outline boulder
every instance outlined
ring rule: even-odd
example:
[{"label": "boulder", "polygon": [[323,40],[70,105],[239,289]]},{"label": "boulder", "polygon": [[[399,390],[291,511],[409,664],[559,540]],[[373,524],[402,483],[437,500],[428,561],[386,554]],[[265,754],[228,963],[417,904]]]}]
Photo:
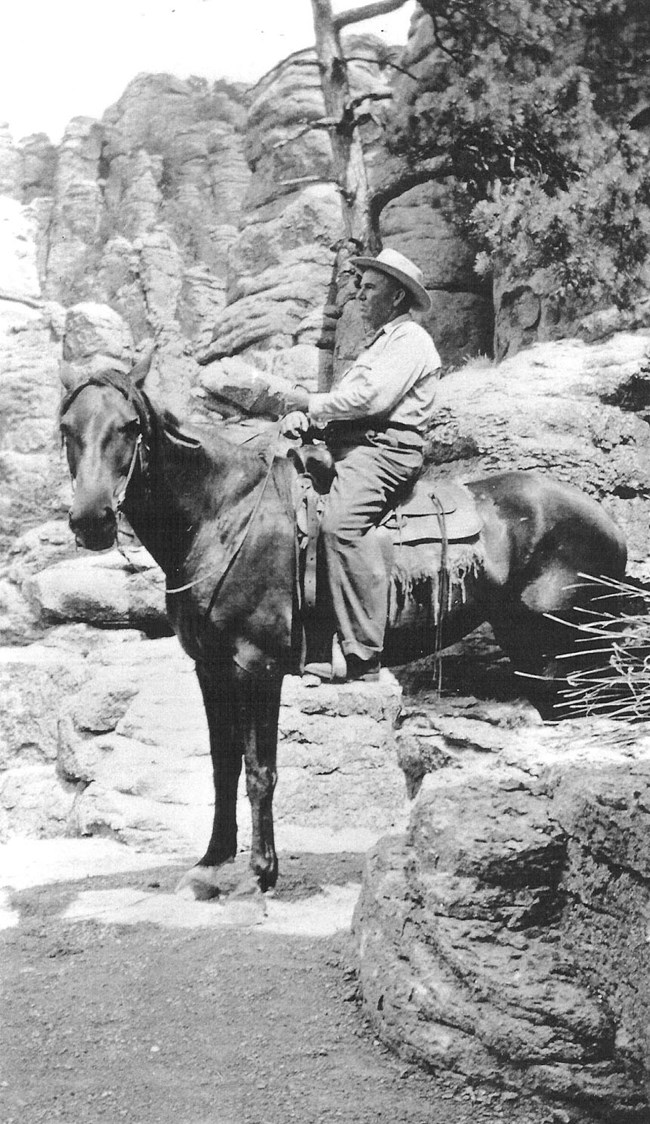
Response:
[{"label": "boulder", "polygon": [[129,326],[120,315],[107,305],[94,302],[82,302],[69,308],[66,315],[63,346],[63,357],[65,361],[83,369],[87,373],[106,365],[106,361],[114,362],[117,368],[126,371],[130,368],[133,351],[133,337]]},{"label": "boulder", "polygon": [[207,394],[214,398],[216,407],[225,414],[240,412],[255,416],[278,417],[285,412],[285,397],[293,385],[284,379],[279,379],[256,368],[238,356],[211,363],[200,376],[200,384]]},{"label": "boulder", "polygon": [[164,577],[144,550],[132,550],[132,562],[128,563],[116,550],[97,555],[89,555],[61,561],[30,577],[23,584],[24,595],[39,609],[42,619],[51,624],[72,621],[87,623],[102,627],[137,628],[158,633],[167,629],[165,608]]},{"label": "boulder", "polygon": [[[404,1057],[434,1070],[450,1069],[468,1081],[534,1092],[588,1120],[642,1121],[648,1119],[648,953],[644,922],[649,904],[648,796],[650,792],[650,742],[644,734],[628,737],[616,723],[570,723],[555,728],[527,722],[521,711],[515,729],[483,703],[478,713],[459,699],[460,712],[420,720],[420,785],[405,836],[381,840],[369,857],[354,922],[364,1007],[378,1034]],[[407,754],[411,771],[418,752],[413,729]]]}]

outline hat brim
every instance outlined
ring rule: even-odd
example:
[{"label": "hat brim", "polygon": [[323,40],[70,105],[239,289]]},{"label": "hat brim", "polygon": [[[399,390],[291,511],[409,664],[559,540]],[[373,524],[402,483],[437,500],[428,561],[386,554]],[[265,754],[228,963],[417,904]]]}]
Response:
[{"label": "hat brim", "polygon": [[397,268],[371,257],[351,257],[351,263],[360,270],[371,269],[390,276],[400,282],[411,294],[414,298],[414,307],[421,311],[426,312],[430,311],[432,304],[431,298],[426,289],[407,274]]}]

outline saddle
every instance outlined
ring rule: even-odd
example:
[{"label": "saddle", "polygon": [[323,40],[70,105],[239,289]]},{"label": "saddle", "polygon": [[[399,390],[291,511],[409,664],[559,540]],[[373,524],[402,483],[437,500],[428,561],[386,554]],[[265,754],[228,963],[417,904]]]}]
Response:
[{"label": "saddle", "polygon": [[[440,566],[444,566],[448,545],[456,543],[466,543],[477,539],[482,525],[472,497],[463,485],[448,482],[419,479],[403,494],[397,497],[396,504],[386,514],[379,525],[390,534],[395,551],[404,546],[439,544]],[[296,500],[296,513],[303,565],[301,566],[303,602],[307,607],[314,607],[316,594],[317,542],[323,497],[329,490],[335,475],[334,460],[325,446],[307,445],[290,449],[287,455],[298,472],[298,492]]]}]

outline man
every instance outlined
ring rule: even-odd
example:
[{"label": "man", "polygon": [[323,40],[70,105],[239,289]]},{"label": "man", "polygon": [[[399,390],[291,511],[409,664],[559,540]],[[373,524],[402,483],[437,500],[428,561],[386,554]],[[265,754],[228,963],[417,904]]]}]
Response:
[{"label": "man", "polygon": [[[423,464],[423,435],[433,417],[434,392],[441,362],[430,335],[410,317],[412,310],[428,311],[431,301],[422,283],[422,273],[413,262],[395,250],[385,249],[375,258],[352,258],[353,264],[362,271],[358,297],[363,323],[371,339],[336,388],[328,393],[310,393],[297,386],[286,402],[292,413],[284,419],[283,432],[291,436],[312,426],[327,426],[325,437],[336,463],[336,476],[326,500],[321,525],[321,535],[339,641],[346,660],[348,679],[378,679],[387,613],[390,573],[373,530],[391,505],[397,491],[417,477]],[[330,664],[308,664],[304,670],[326,679],[334,677]]]}]

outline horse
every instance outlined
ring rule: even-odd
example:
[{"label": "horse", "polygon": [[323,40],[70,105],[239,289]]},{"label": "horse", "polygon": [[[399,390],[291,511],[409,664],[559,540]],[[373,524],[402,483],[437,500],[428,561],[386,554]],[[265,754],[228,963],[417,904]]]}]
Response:
[{"label": "horse", "polygon": [[[288,456],[271,456],[250,445],[235,445],[215,429],[208,440],[185,433],[171,414],[154,408],[143,387],[149,363],[142,361],[127,374],[108,368],[78,381],[65,377],[58,422],[74,488],[68,523],[79,545],[97,552],[115,545],[121,512],[165,574],[167,614],[184,651],[193,659],[207,717],[215,795],[213,827],[205,854],[180,882],[198,897],[218,896],[221,866],[233,860],[237,851],[236,798],[243,759],[252,820],[249,880],[257,892],[273,888],[279,875],[272,820],[279,710],[283,676],[297,671],[301,635],[296,578],[298,563],[292,483],[296,470]],[[441,629],[421,626],[434,618],[429,611],[388,630],[384,662],[411,660],[455,642],[486,620],[515,667],[529,677],[531,692],[547,683],[553,659],[567,647],[566,630],[553,618],[590,599],[582,573],[620,579],[625,573],[626,547],[620,531],[598,504],[572,488],[533,474],[508,472],[467,483],[480,519],[481,558],[458,595],[450,596]]]}]

